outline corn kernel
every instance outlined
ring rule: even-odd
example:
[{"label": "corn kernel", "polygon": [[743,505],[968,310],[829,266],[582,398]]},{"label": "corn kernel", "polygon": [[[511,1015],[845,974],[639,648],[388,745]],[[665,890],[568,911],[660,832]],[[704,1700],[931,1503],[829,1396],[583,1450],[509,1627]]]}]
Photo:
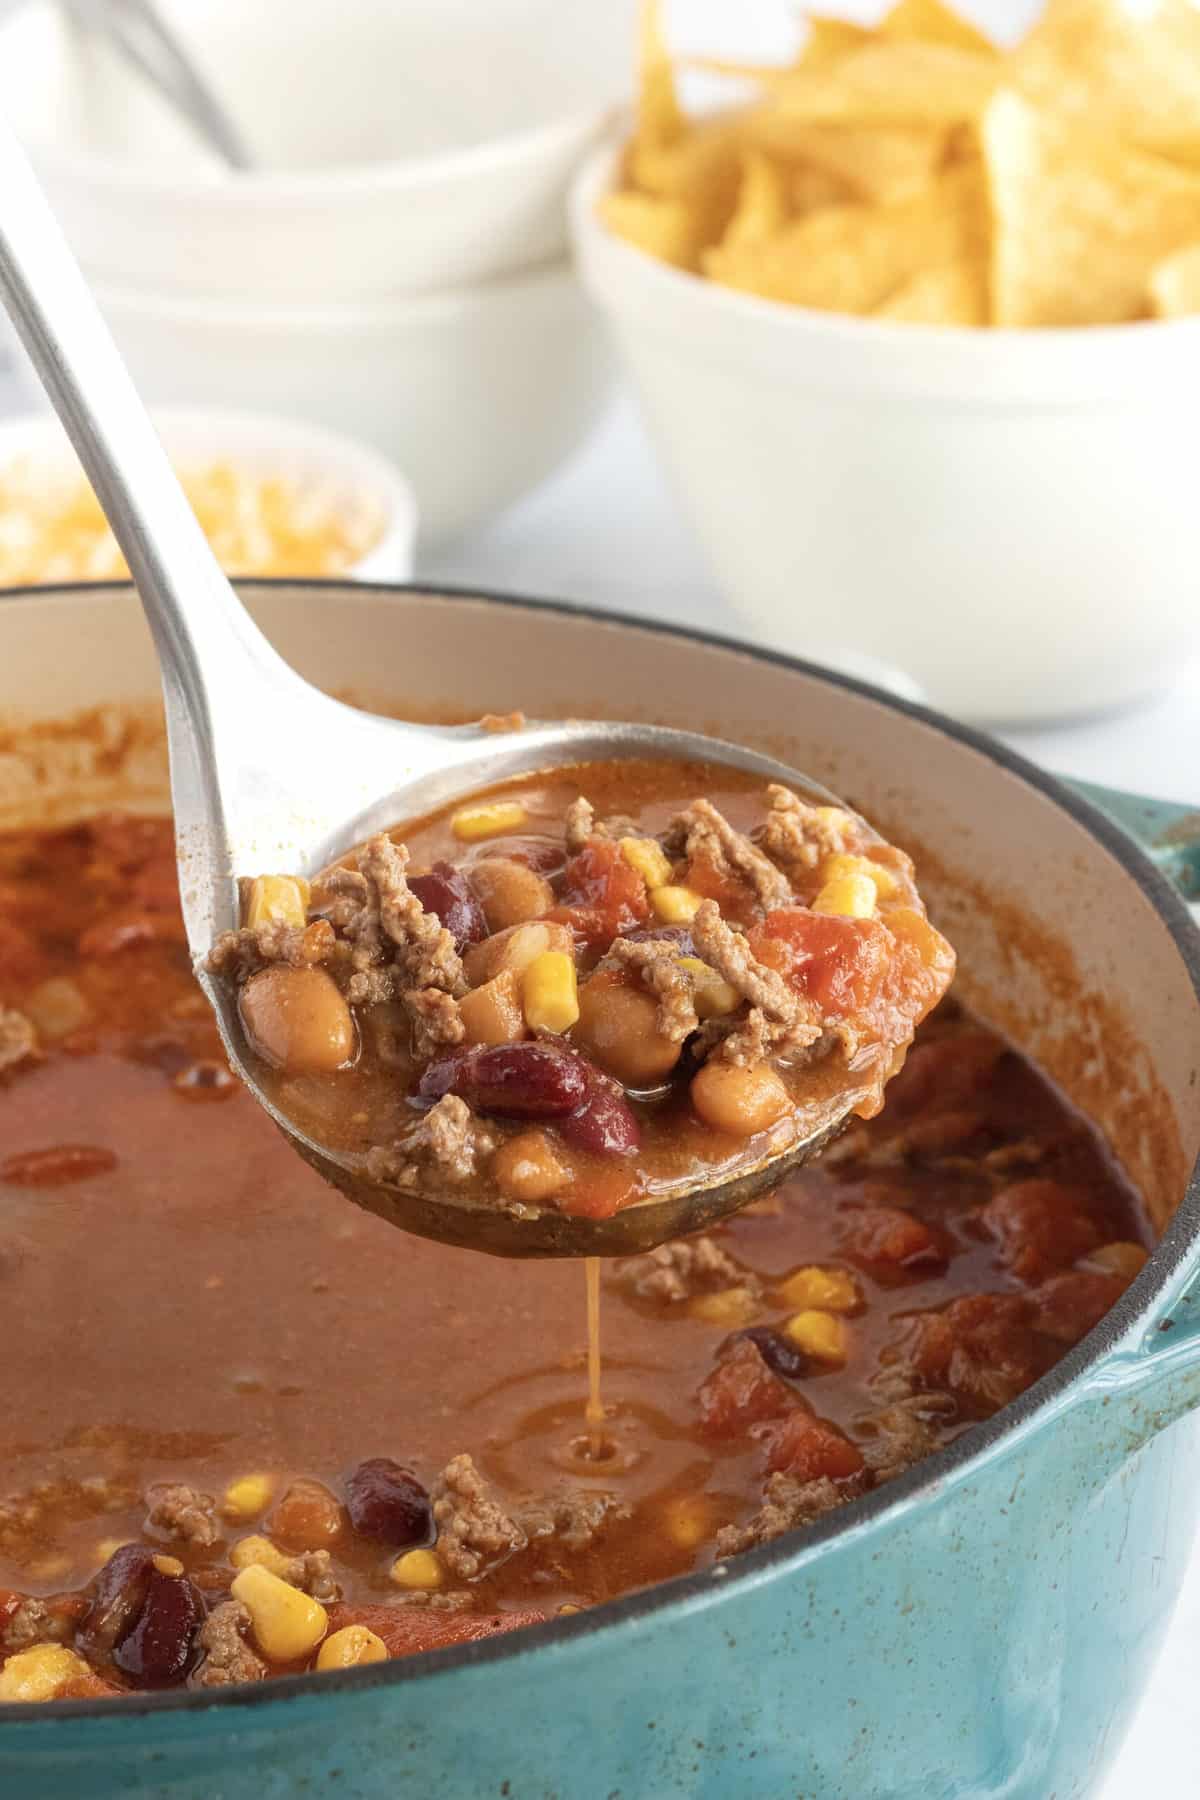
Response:
[{"label": "corn kernel", "polygon": [[159,1574],[169,1577],[176,1578],[184,1574],[184,1566],[180,1558],[164,1553],[159,1553],[152,1556],[152,1565]]},{"label": "corn kernel", "polygon": [[253,1474],[238,1479],[229,1484],[224,1493],[221,1510],[225,1517],[237,1521],[247,1521],[262,1514],[270,1503],[274,1489],[274,1480],[265,1474]]},{"label": "corn kernel", "polygon": [[381,1637],[362,1624],[352,1624],[335,1631],[322,1642],[316,1661],[316,1669],[324,1671],[365,1665],[389,1659],[387,1648]]},{"label": "corn kernel", "polygon": [[302,928],[306,925],[310,891],[308,882],[299,877],[272,875],[256,877],[252,882],[245,923],[250,927],[276,923]]},{"label": "corn kernel", "polygon": [[667,884],[656,888],[650,892],[651,905],[658,919],[668,924],[685,924],[691,922],[703,901],[703,896],[686,886]]},{"label": "corn kernel", "polygon": [[234,1568],[240,1570],[254,1566],[262,1567],[282,1578],[291,1565],[291,1558],[264,1535],[254,1534],[239,1540],[232,1545],[229,1555],[229,1561]]},{"label": "corn kernel", "polygon": [[822,885],[812,905],[812,911],[821,914],[865,919],[873,915],[876,907],[877,893],[874,882],[869,876],[860,874],[840,875]]},{"label": "corn kernel", "polygon": [[242,1569],[231,1584],[231,1594],[249,1610],[255,1640],[267,1659],[281,1663],[295,1661],[310,1655],[327,1631],[328,1617],[320,1603],[260,1565],[253,1564]]},{"label": "corn kernel", "polygon": [[693,977],[693,999],[697,1016],[702,1019],[726,1015],[737,1010],[741,1003],[741,997],[733,986],[702,960],[692,956],[684,956],[677,959],[679,966],[687,970]]},{"label": "corn kernel", "polygon": [[899,882],[891,870],[865,856],[847,853],[834,853],[827,857],[822,866],[822,880],[826,883],[846,875],[863,875],[869,877],[875,885],[877,895],[882,898],[892,898],[899,890]]},{"label": "corn kernel", "polygon": [[797,1270],[778,1286],[778,1299],[782,1304],[801,1309],[818,1309],[831,1313],[846,1313],[855,1310],[860,1302],[860,1294],[854,1278],[846,1271],[807,1266]]},{"label": "corn kernel", "polygon": [[748,1322],[756,1316],[760,1309],[758,1300],[753,1290],[745,1286],[735,1286],[712,1293],[694,1296],[688,1303],[688,1315],[704,1322],[733,1329]]},{"label": "corn kernel", "polygon": [[1132,1241],[1113,1241],[1090,1252],[1082,1261],[1082,1267],[1118,1277],[1127,1282],[1131,1282],[1144,1266],[1149,1257],[1146,1249]]},{"label": "corn kernel", "polygon": [[838,1367],[845,1362],[847,1354],[847,1332],[843,1320],[825,1310],[806,1309],[795,1314],[783,1327],[784,1335],[802,1351],[816,1360]]},{"label": "corn kernel", "polygon": [[545,1029],[554,1032],[564,1032],[577,1022],[580,1016],[576,967],[573,957],[564,952],[548,950],[535,957],[523,972],[522,999],[525,1022],[531,1030]]},{"label": "corn kernel", "polygon": [[706,1494],[671,1496],[663,1504],[663,1522],[667,1533],[678,1547],[684,1550],[693,1550],[710,1538],[715,1523],[712,1502]]},{"label": "corn kernel", "polygon": [[423,1590],[433,1590],[440,1587],[444,1580],[444,1569],[441,1561],[434,1551],[427,1549],[415,1549],[404,1553],[395,1559],[390,1570],[391,1581],[406,1589]]},{"label": "corn kernel", "polygon": [[462,842],[475,842],[517,830],[526,823],[528,815],[523,805],[515,801],[499,801],[463,808],[453,815],[451,822],[452,833]]},{"label": "corn kernel", "polygon": [[626,862],[643,878],[648,888],[652,890],[669,884],[671,879],[671,864],[660,844],[653,838],[622,837],[619,842],[621,852]]},{"label": "corn kernel", "polygon": [[9,1656],[0,1670],[0,1702],[20,1703],[49,1701],[57,1697],[71,1684],[88,1676],[91,1672],[85,1661],[73,1650],[59,1644],[41,1644]]}]

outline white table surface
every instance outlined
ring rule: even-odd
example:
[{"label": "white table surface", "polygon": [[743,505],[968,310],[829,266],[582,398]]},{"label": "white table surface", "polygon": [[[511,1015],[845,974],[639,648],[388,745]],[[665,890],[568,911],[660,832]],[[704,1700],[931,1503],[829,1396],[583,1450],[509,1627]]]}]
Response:
[{"label": "white table surface", "polygon": [[[566,598],[738,635],[743,629],[710,580],[658,470],[630,401],[621,397],[592,439],[559,474],[508,514],[467,540],[421,558],[417,574],[427,579]],[[1200,802],[1200,666],[1182,672],[1172,690],[1135,712],[1061,728],[1002,732],[1008,743],[1054,770],[1173,799]],[[1138,1800],[1161,1779],[1167,1790],[1190,1796],[1200,1785],[1200,1705],[1200,1558],[1196,1555],[1161,1662],[1127,1743],[1103,1792],[1103,1800]],[[17,403],[0,369],[0,417]]]}]

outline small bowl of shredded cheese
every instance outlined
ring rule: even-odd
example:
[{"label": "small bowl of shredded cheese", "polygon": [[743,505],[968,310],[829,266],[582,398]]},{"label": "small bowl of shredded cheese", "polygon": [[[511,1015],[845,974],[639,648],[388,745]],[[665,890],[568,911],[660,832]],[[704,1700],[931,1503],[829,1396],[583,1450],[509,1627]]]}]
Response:
[{"label": "small bowl of shredded cheese", "polygon": [[[264,577],[344,577],[385,581],[405,580],[410,574],[417,513],[409,484],[385,458],[347,438],[284,418],[183,407],[154,409],[154,423],[218,560],[230,575]],[[25,587],[68,582],[126,580],[128,571],[98,503],[63,431],[50,416],[30,415],[0,423],[0,587]]]}]

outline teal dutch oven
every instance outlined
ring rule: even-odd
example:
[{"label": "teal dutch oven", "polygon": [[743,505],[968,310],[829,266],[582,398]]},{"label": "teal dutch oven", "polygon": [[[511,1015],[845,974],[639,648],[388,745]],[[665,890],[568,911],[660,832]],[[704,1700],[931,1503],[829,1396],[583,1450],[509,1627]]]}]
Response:
[{"label": "teal dutch oven", "polygon": [[[960,948],[963,996],[1026,1046],[1100,1125],[1144,1195],[1163,1236],[1146,1269],[1099,1328],[1017,1402],[890,1486],[756,1552],[569,1618],[464,1648],[332,1675],[283,1679],[239,1690],[6,1708],[0,1722],[0,1793],[8,1800],[160,1796],[168,1800],[261,1800],[321,1793],[363,1800],[642,1800],[1068,1800],[1094,1792],[1126,1729],[1162,1639],[1190,1547],[1200,1492],[1200,1438],[1188,1415],[1200,1399],[1200,1192],[1193,1174],[1200,1138],[1200,943],[1182,900],[1126,828],[1150,829],[1159,859],[1186,877],[1196,820],[1128,801],[1121,821],[978,734],[819,669],[740,645],[560,607],[474,595],[328,584],[250,584],[244,591],[268,633],[306,676],[378,707],[617,714],[721,731],[812,770],[915,850],[937,919]],[[153,725],[156,672],[138,607],[124,588],[8,596],[0,605],[0,824],[165,793]],[[106,707],[108,751],[48,752],[39,724]]]}]

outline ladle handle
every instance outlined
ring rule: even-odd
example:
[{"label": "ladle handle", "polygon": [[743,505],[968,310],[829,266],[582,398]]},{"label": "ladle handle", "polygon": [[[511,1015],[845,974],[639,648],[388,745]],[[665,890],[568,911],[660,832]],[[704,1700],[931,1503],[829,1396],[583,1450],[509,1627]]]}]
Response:
[{"label": "ladle handle", "polygon": [[1138,844],[1193,907],[1200,903],[1200,808],[1113,789],[1083,780],[1065,778],[1066,784],[1103,812]]},{"label": "ladle handle", "polygon": [[154,635],[168,689],[175,688],[195,718],[205,713],[207,689],[232,647],[273,658],[274,654],[246,614],[213,555],[23,150],[6,124],[0,120],[0,297],[78,454],[128,564]]},{"label": "ladle handle", "polygon": [[156,643],[163,681],[175,815],[181,850],[186,836],[200,888],[223,890],[229,883],[231,828],[225,809],[236,793],[237,754],[251,720],[269,737],[273,717],[308,691],[253,624],[218,565],[24,153],[6,124],[0,119],[0,297],[85,468],[129,567]]}]

